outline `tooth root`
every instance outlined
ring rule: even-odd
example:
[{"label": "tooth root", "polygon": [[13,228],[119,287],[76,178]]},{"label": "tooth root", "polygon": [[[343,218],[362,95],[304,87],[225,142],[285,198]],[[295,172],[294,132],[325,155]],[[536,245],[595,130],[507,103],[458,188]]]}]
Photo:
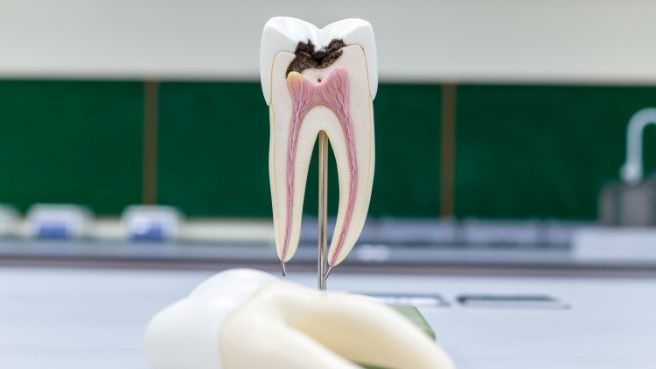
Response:
[{"label": "tooth root", "polygon": [[[308,111],[302,109],[302,100],[294,103],[290,88],[294,83],[295,79],[303,79],[298,75],[290,74],[289,78],[285,78],[286,67],[294,57],[293,53],[283,53],[278,54],[274,63],[275,74],[282,77],[272,80],[272,99],[270,107],[271,123],[270,158],[270,177],[276,245],[278,256],[283,262],[289,261],[295,252],[299,241],[302,211],[307,175],[316,134],[304,119]],[[301,94],[298,99],[305,99],[308,97]]]},{"label": "tooth root", "polygon": [[[356,242],[365,220],[370,198],[373,175],[373,135],[371,102],[365,90],[357,91],[357,70],[352,71],[353,78],[343,66],[336,66],[318,86],[296,74],[290,75],[292,95],[311,94],[312,98],[307,99],[295,99],[295,107],[298,101],[316,105],[321,104],[329,108],[336,118],[337,122],[329,122],[318,117],[322,130],[326,131],[335,154],[338,167],[340,197],[338,215],[334,234],[332,238],[329,256],[329,267],[333,267],[343,260]],[[347,50],[347,59],[361,53],[358,47]]]},{"label": "tooth root", "polygon": [[[334,59],[330,64],[308,58],[307,63],[314,63],[311,67],[287,72],[296,55],[288,51],[290,40],[299,39],[298,34],[283,38],[279,29],[271,32],[279,39],[285,39],[283,50],[276,53],[270,69],[264,68],[262,74],[265,97],[270,105],[271,131],[270,162],[270,175],[276,243],[279,258],[284,262],[292,258],[298,245],[305,187],[312,151],[319,132],[324,131],[328,136],[337,162],[339,178],[339,206],[335,231],[332,237],[328,263],[331,269],[343,260],[355,244],[364,224],[370,199],[373,176],[374,154],[372,101],[377,83],[370,80],[372,63],[367,59],[367,55],[375,55],[375,49],[371,50],[374,34],[366,36],[372,29],[366,22],[358,20],[343,23],[352,25],[357,23],[353,34],[366,39],[367,46],[357,45],[345,45],[331,55]],[[330,34],[344,33],[345,39],[354,36],[331,25]],[[266,26],[263,38],[263,49],[267,38]],[[303,22],[301,28],[307,29],[307,23]],[[266,45],[266,49],[270,51],[272,45]],[[266,84],[264,78],[272,78]]]},{"label": "tooth root", "polygon": [[[357,89],[358,83],[357,70],[353,70],[350,77],[345,68],[337,67],[326,82],[331,87],[324,90],[324,97],[331,109],[337,116],[339,123],[339,130],[333,129],[327,132],[335,155],[338,168],[340,198],[336,226],[331,242],[328,263],[331,268],[340,263],[351,250],[358,238],[365,221],[370,199],[373,176],[374,145],[373,140],[373,119],[371,101],[363,88]],[[354,48],[352,54],[357,54],[361,50]]]}]

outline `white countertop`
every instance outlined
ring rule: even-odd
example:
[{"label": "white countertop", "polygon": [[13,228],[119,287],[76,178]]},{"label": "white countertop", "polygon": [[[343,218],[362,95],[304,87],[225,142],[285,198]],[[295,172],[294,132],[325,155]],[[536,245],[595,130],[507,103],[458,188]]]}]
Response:
[{"label": "white countertop", "polygon": [[[449,307],[421,309],[436,332],[439,341],[452,356],[460,369],[618,369],[655,369],[656,362],[656,279],[629,279],[518,277],[466,277],[342,274],[338,272],[329,280],[329,289],[366,292],[439,293],[451,303]],[[212,273],[196,271],[169,271],[20,268],[2,267],[0,271],[0,369],[58,368],[65,369],[133,369],[147,368],[141,349],[142,334],[149,317],[159,309],[179,298]],[[466,308],[456,302],[454,297],[463,293],[519,294],[547,294],[571,304],[568,310],[541,310]],[[313,274],[293,274],[290,279],[310,285],[315,283]]]}]

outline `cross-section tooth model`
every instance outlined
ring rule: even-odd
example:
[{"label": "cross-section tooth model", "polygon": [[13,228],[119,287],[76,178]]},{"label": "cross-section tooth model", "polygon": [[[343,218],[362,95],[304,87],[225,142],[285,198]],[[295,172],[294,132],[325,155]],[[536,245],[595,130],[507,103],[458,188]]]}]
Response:
[{"label": "cross-section tooth model", "polygon": [[280,280],[262,272],[251,270],[230,270],[218,274],[198,285],[189,295],[157,313],[149,323],[145,336],[145,352],[151,369],[362,369],[352,362],[386,368],[423,369],[453,369],[452,361],[427,335],[408,320],[388,307],[366,297],[311,289]]},{"label": "cross-section tooth model", "polygon": [[[255,270],[229,270],[216,275],[197,286],[188,296],[157,313],[149,323],[145,337],[145,351],[151,369],[357,369],[369,365],[379,368],[432,369],[454,369],[451,360],[418,326],[390,308],[368,297],[312,289],[281,280]],[[325,154],[329,137],[338,165],[340,195],[337,222],[327,263],[331,268],[342,261],[356,242],[366,217],[373,177],[373,128],[372,101],[376,93],[377,81],[376,53],[371,26],[365,21],[353,19],[336,22],[321,30],[310,24],[294,18],[273,18],[266,24],[262,40],[261,71],[263,93],[270,107],[271,123],[270,173],[278,255],[283,262],[288,261],[295,252],[299,238],[302,203],[311,153],[318,135]]]},{"label": "cross-section tooth model", "polygon": [[299,242],[304,193],[312,151],[318,135],[323,132],[328,136],[335,155],[339,178],[339,205],[336,224],[328,256],[329,270],[344,260],[358,239],[366,218],[370,199],[374,172],[374,135],[372,102],[375,97],[378,83],[375,40],[372,27],[368,22],[358,19],[347,19],[333,23],[322,29],[299,19],[277,16],[267,22],[262,35],[260,61],[261,83],[265,99],[270,108],[270,179],[277,252],[283,265],[293,257]]}]

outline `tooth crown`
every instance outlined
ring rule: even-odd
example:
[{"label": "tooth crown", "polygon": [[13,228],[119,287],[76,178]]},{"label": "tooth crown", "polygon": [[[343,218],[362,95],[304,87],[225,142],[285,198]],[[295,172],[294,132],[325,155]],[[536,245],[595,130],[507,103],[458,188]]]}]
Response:
[{"label": "tooth crown", "polygon": [[357,45],[363,48],[366,59],[371,99],[375,98],[377,92],[378,82],[377,50],[373,30],[370,23],[361,19],[353,18],[337,21],[321,29],[310,23],[293,17],[273,17],[265,25],[262,34],[260,52],[260,68],[261,84],[266,103],[270,106],[271,100],[271,84],[272,62],[276,54],[282,51],[293,53],[299,42],[312,41],[319,49],[328,46],[332,40],[343,40],[346,45]]}]

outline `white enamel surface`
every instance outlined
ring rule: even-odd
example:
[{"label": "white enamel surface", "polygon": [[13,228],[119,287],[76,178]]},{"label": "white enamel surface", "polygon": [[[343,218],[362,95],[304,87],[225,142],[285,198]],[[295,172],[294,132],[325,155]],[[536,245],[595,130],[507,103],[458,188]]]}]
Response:
[{"label": "white enamel surface", "polygon": [[453,367],[447,355],[419,329],[393,310],[368,298],[342,293],[329,293],[277,280],[267,274],[252,270],[230,270],[213,276],[194,289],[189,296],[175,303],[157,314],[147,327],[145,349],[151,369],[308,369],[358,369],[352,362],[368,363],[391,368],[420,369],[449,369]]},{"label": "white enamel surface", "polygon": [[264,286],[276,279],[265,273],[253,270],[236,269],[220,273],[208,279],[192,290],[188,296],[159,312],[150,322],[146,330],[144,349],[151,369],[223,369],[218,349],[221,330],[226,319],[244,304],[244,302]]},{"label": "white enamel surface", "polygon": [[[320,78],[324,80],[337,67],[347,68],[350,94],[349,103],[353,120],[355,147],[358,159],[358,188],[351,223],[342,248],[337,258],[337,263],[341,262],[355,245],[366,219],[370,199],[374,173],[374,135],[372,102],[368,91],[365,56],[360,46],[348,46],[343,49],[342,56],[330,67],[323,69],[307,69],[301,74],[306,80],[315,81]],[[303,203],[308,170],[318,133],[323,130],[327,133],[335,156],[339,180],[339,205],[335,230],[331,241],[330,258],[336,253],[335,245],[344,226],[351,179],[350,175],[346,141],[337,118],[331,110],[323,106],[318,106],[311,110],[305,118],[300,130],[296,155],[292,217],[292,226],[289,247],[284,256],[285,261],[291,259],[298,245],[300,233]],[[284,239],[286,232],[287,204],[287,165],[289,133],[293,109],[290,93],[287,84],[286,73],[289,63],[294,59],[294,54],[287,52],[278,53],[273,64],[272,101],[270,107],[271,130],[270,149],[270,174],[276,243],[279,258],[283,258]]]},{"label": "white enamel surface", "polygon": [[271,104],[271,85],[273,64],[277,54],[281,52],[293,53],[299,42],[312,41],[318,49],[324,48],[334,39],[342,39],[346,45],[359,45],[364,50],[367,67],[369,89],[372,99],[376,96],[378,80],[377,50],[372,26],[366,21],[354,18],[341,20],[330,24],[322,29],[308,22],[293,17],[273,17],[265,25],[262,34],[260,52],[260,76],[263,93],[267,104]]}]

